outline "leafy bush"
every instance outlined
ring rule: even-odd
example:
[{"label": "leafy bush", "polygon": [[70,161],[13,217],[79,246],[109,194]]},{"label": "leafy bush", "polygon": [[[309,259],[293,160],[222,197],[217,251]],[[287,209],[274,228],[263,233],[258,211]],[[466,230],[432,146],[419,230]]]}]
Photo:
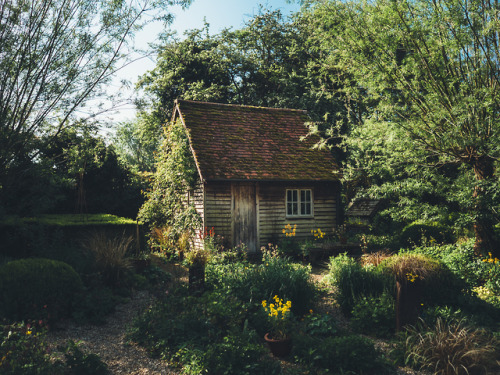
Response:
[{"label": "leafy bush", "polygon": [[106,364],[102,361],[98,355],[91,353],[85,353],[79,348],[77,344],[72,341],[69,341],[65,349],[65,355],[66,365],[68,368],[70,374],[75,375],[86,375],[90,374],[95,375],[107,375],[111,373]]},{"label": "leafy bush", "polygon": [[485,331],[468,326],[463,320],[447,322],[438,317],[434,326],[430,327],[423,323],[408,330],[405,344],[406,362],[420,368],[429,370],[438,375],[484,374],[489,369],[500,370],[496,362],[499,343],[494,337]]},{"label": "leafy bush", "polygon": [[191,374],[210,373],[208,374],[244,375],[263,374],[261,375],[281,374],[281,369],[278,363],[271,360],[266,354],[267,350],[260,344],[259,340],[254,331],[242,330],[233,330],[227,336],[223,337],[221,341],[207,347],[205,351],[182,350],[176,355],[186,364],[183,369],[185,373]]},{"label": "leafy bush", "polygon": [[453,242],[453,235],[452,230],[444,226],[438,225],[437,223],[429,224],[423,224],[417,222],[409,225],[404,228],[401,234],[400,241],[403,246],[419,246],[425,243],[436,244],[450,243]]},{"label": "leafy bush", "polygon": [[248,307],[235,297],[218,291],[206,293],[199,297],[183,295],[184,289],[170,292],[165,300],[157,303],[134,322],[134,326],[129,335],[130,339],[148,348],[153,354],[170,360],[182,366],[185,373],[192,374],[208,373],[221,374],[272,374],[279,373],[279,367],[263,355],[267,352],[262,345],[260,336],[248,324]]},{"label": "leafy bush", "polygon": [[0,266],[0,316],[13,320],[32,319],[48,319],[52,321],[69,316],[74,302],[79,296],[83,289],[82,281],[73,268],[65,263],[48,259],[34,258],[13,261]]},{"label": "leafy bush", "polygon": [[0,326],[0,373],[6,375],[28,375],[37,374],[44,375],[63,374],[61,364],[52,364],[50,359],[44,339],[43,329],[22,323],[9,325]]},{"label": "leafy bush", "polygon": [[292,353],[295,357],[296,361],[323,369],[330,373],[377,374],[382,374],[391,372],[388,365],[384,363],[381,358],[380,353],[376,350],[372,341],[364,337],[353,335],[334,337],[329,337],[322,340],[305,335],[294,339],[294,345]]},{"label": "leafy bush", "polygon": [[163,300],[159,301],[143,314],[135,320],[134,326],[130,332],[129,338],[151,350],[153,355],[170,358],[183,347],[202,347],[207,342],[209,335],[210,322],[200,311],[200,305],[194,297],[179,296],[172,292]]},{"label": "leafy bush", "polygon": [[64,353],[65,361],[51,359],[52,353],[45,341],[46,329],[38,324],[33,324],[17,323],[10,325],[0,325],[0,373],[4,375],[84,375],[92,374],[95,375],[105,375],[110,373],[106,366],[96,354],[86,354],[81,351],[75,343],[71,341],[57,349]]},{"label": "leafy bush", "polygon": [[388,337],[394,334],[395,324],[395,301],[393,296],[388,293],[383,293],[382,295],[374,297],[372,296],[364,296],[358,300],[353,309],[351,323],[352,327],[358,332],[379,337]]},{"label": "leafy bush", "polygon": [[415,248],[410,252],[414,253],[423,254],[441,260],[456,275],[464,280],[470,287],[474,287],[480,285],[484,277],[483,272],[483,264],[474,253],[473,245],[475,241],[471,240],[466,242],[453,244],[444,245],[424,246]]},{"label": "leafy bush", "polygon": [[330,315],[326,314],[317,314],[312,312],[306,315],[301,321],[299,329],[302,334],[310,335],[317,337],[327,337],[332,336],[338,333],[337,325],[334,319]]},{"label": "leafy bush", "polygon": [[72,317],[76,321],[81,324],[89,323],[97,325],[104,324],[108,315],[113,312],[117,304],[124,301],[124,299],[115,295],[111,289],[107,287],[98,287],[100,288],[89,289],[74,303]]},{"label": "leafy bush", "polygon": [[310,268],[302,265],[292,263],[288,258],[279,256],[276,252],[265,251],[262,264],[254,265],[244,262],[220,265],[209,264],[206,269],[207,283],[216,289],[223,290],[244,302],[250,302],[259,303],[263,300],[270,300],[274,295],[278,295],[282,298],[292,301],[292,311],[294,315],[301,316],[311,309],[316,290],[310,279]]},{"label": "leafy bush", "polygon": [[364,296],[375,296],[380,295],[386,290],[392,290],[393,286],[393,280],[389,277],[378,270],[378,268],[370,267],[363,267],[353,258],[344,253],[330,259],[329,266],[329,271],[326,277],[327,282],[336,288],[337,300],[344,314],[350,315],[358,299]]}]

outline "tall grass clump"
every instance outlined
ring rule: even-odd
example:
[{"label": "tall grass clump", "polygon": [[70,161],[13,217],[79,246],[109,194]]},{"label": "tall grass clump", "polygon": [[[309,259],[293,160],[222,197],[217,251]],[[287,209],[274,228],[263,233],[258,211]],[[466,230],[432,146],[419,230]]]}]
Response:
[{"label": "tall grass clump", "polygon": [[328,266],[329,270],[326,279],[329,284],[336,288],[337,300],[344,314],[350,315],[354,307],[359,299],[366,296],[379,296],[385,291],[392,291],[393,287],[393,282],[390,277],[379,271],[378,267],[364,267],[355,259],[344,253],[330,259]]},{"label": "tall grass clump", "polygon": [[86,250],[93,258],[96,271],[101,275],[103,282],[107,285],[118,285],[126,272],[131,269],[131,261],[129,255],[130,246],[133,241],[133,237],[120,236],[108,237],[105,232],[96,232],[92,234],[84,245]]},{"label": "tall grass clump", "polygon": [[436,375],[469,375],[495,373],[500,370],[497,354],[500,347],[498,341],[490,334],[483,330],[470,326],[463,320],[448,322],[439,317],[431,328],[422,321],[414,327],[409,327],[406,333],[405,350],[405,361],[413,366],[430,371]]}]

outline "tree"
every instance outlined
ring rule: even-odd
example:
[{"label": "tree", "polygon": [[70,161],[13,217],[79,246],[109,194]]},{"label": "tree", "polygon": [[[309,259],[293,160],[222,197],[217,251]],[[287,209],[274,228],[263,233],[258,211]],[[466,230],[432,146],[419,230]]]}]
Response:
[{"label": "tree", "polygon": [[470,197],[474,200],[476,252],[490,251],[500,257],[500,250],[495,245],[493,226],[493,214],[489,208],[492,197],[489,192],[496,182],[495,165],[500,154],[499,129],[500,28],[498,21],[498,3],[480,0],[404,0],[398,1],[378,0],[373,2],[328,3],[320,6],[323,13],[343,26],[330,30],[328,41],[333,41],[331,57],[340,68],[352,74],[367,93],[379,102],[368,117],[385,121],[398,127],[412,144],[425,154],[427,164],[435,166],[456,163],[469,169],[475,175],[475,187]]},{"label": "tree", "polygon": [[279,11],[263,11],[251,19],[239,30],[225,30],[214,36],[209,35],[209,24],[200,30],[190,30],[183,41],[167,39],[158,49],[159,54],[157,66],[141,78],[139,85],[149,97],[141,103],[144,111],[151,111],[156,117],[159,125],[170,119],[173,102],[176,98],[246,105],[307,109],[312,120],[334,125],[338,121],[345,122],[346,110],[335,81],[332,77],[336,74],[330,67],[322,63],[327,55],[320,47],[320,41],[311,37],[311,26],[312,17],[297,15],[290,19],[285,19]]},{"label": "tree", "polygon": [[82,115],[77,112],[86,107],[94,115],[101,110],[94,100],[103,94],[104,84],[109,82],[115,71],[128,62],[127,46],[136,31],[141,28],[144,15],[154,13],[153,19],[168,20],[167,6],[175,3],[188,4],[189,0],[167,0],[163,1],[143,0],[118,1],[96,0],[3,0],[0,4],[0,186],[7,170],[18,160],[34,158],[39,152],[35,147],[35,141],[42,138],[50,142],[67,126],[73,122],[72,116]]},{"label": "tree", "polygon": [[149,116],[145,113],[141,113],[135,120],[119,124],[116,133],[113,143],[120,160],[131,168],[138,172],[151,172],[154,170],[155,156],[161,144],[161,132],[153,116]]}]

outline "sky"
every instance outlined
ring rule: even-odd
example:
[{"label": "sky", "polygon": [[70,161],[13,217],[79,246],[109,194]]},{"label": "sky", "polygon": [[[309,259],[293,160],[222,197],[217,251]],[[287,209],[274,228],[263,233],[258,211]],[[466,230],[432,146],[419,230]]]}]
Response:
[{"label": "sky", "polygon": [[[192,4],[184,10],[178,5],[170,8],[175,17],[170,29],[176,31],[180,39],[186,30],[203,27],[205,19],[210,25],[210,34],[216,34],[224,28],[238,29],[244,26],[244,23],[259,13],[259,5],[271,10],[280,10],[285,17],[300,10],[299,1],[294,1],[289,4],[284,0],[193,0]],[[125,78],[131,82],[133,87],[141,75],[154,68],[155,64],[154,60],[150,58],[143,58],[121,70],[118,75],[117,80]],[[146,48],[149,43],[154,43],[158,34],[162,31],[160,23],[149,26],[136,36],[135,43],[138,48]],[[110,120],[117,122],[133,119],[136,111],[131,103],[120,108],[117,113],[110,116]],[[132,96],[132,88],[124,96]]]}]

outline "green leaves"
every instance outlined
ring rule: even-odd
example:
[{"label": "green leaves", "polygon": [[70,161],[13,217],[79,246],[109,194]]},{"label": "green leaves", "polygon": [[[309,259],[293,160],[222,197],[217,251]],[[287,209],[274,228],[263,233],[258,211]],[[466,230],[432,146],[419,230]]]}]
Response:
[{"label": "green leaves", "polygon": [[190,147],[186,132],[180,120],[170,124],[166,130],[164,142],[156,164],[156,171],[153,177],[150,191],[146,193],[147,200],[141,208],[138,217],[147,224],[155,227],[170,226],[173,230],[173,235],[177,236],[186,230],[192,231],[199,226],[200,222],[199,216],[192,204],[188,204],[185,198],[188,191],[194,188],[199,179],[198,173]]}]

